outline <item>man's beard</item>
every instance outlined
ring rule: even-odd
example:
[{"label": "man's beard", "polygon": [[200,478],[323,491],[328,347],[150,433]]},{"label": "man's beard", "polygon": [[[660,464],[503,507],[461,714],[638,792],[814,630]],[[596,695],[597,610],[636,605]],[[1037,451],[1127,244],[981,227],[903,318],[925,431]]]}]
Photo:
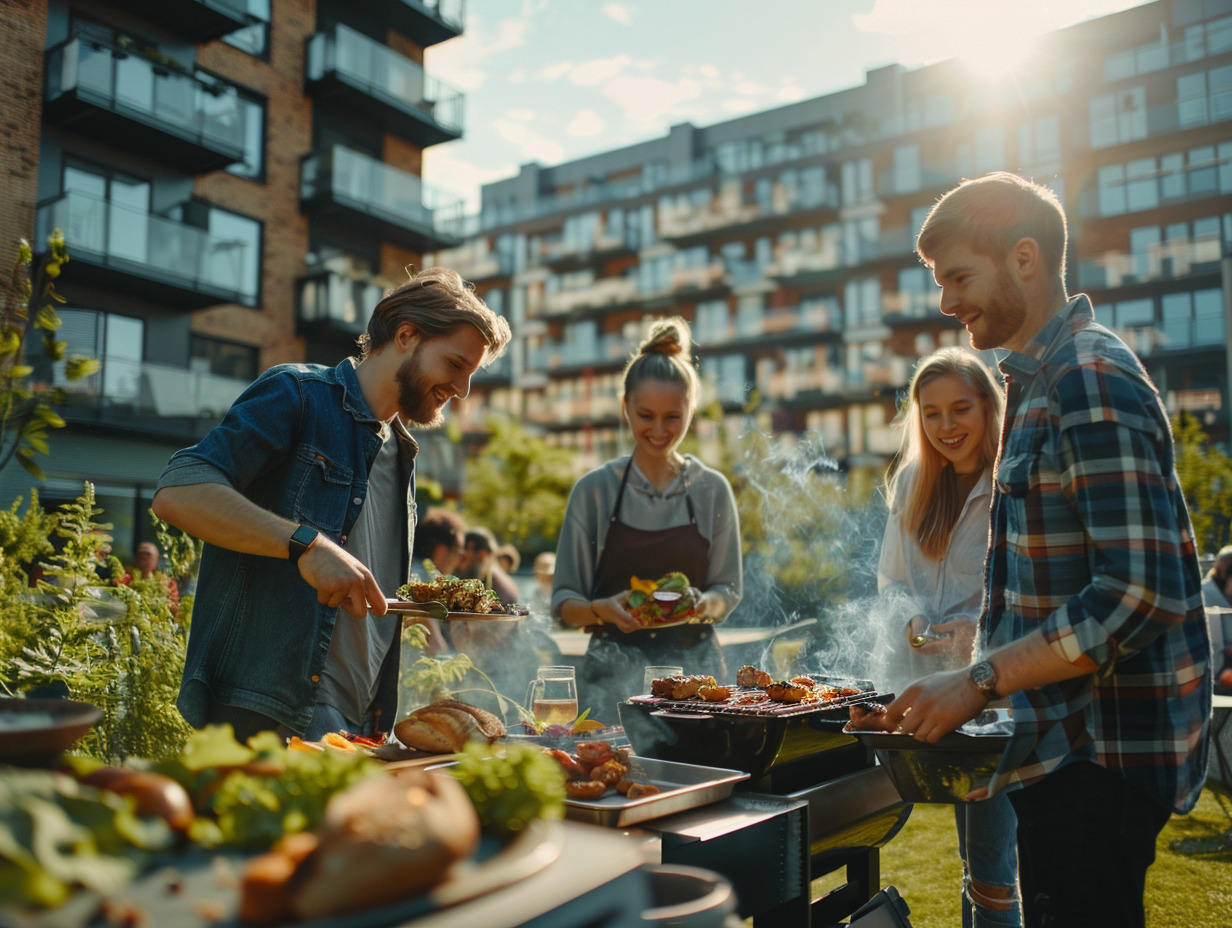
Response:
[{"label": "man's beard", "polygon": [[423,344],[418,344],[397,370],[396,377],[399,389],[398,403],[401,416],[405,424],[418,428],[437,428],[444,424],[443,405],[438,406],[433,388],[421,371],[419,363],[419,354]]},{"label": "man's beard", "polygon": [[979,333],[971,331],[971,342],[973,347],[979,350],[986,350],[1003,346],[1021,331],[1026,322],[1026,304],[1021,293],[1015,286],[1013,276],[1002,267],[997,274],[995,291],[983,308],[981,319],[984,325]]}]

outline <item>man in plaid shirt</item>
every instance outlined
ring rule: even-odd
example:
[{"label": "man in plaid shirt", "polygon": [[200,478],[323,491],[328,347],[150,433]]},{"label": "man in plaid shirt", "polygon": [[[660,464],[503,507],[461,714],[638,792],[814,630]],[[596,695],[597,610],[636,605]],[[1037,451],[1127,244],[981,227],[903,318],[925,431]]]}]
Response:
[{"label": "man in plaid shirt", "polygon": [[1119,338],[1095,322],[1088,297],[1068,297],[1064,283],[1066,216],[1052,192],[1011,174],[998,173],[963,183],[937,202],[920,231],[916,248],[942,289],[940,310],[964,324],[975,349],[1008,348],[1001,365],[1008,384],[1006,415],[996,473],[981,641],[983,660],[970,668],[936,674],[912,684],[889,708],[890,719],[919,740],[933,742],[979,713],[991,699],[1010,697],[1016,729],[990,790],[1008,787],[1017,812],[1021,894],[1025,925],[1144,925],[1143,891],[1157,836],[1171,813],[1191,810],[1204,782],[1211,699],[1210,645],[1201,601],[1201,580],[1190,521],[1177,479],[1169,421],[1157,391],[1136,357]]}]

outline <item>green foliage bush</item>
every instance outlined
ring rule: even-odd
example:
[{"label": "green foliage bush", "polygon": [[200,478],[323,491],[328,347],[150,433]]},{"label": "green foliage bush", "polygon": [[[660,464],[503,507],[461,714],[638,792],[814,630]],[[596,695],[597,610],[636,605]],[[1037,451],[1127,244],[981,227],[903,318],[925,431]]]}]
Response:
[{"label": "green foliage bush", "polygon": [[[190,730],[175,708],[192,609],[191,596],[174,604],[167,573],[158,572],[147,578],[129,577],[111,550],[110,524],[98,524],[93,485],[86,483],[81,496],[53,513],[43,513],[33,492],[26,512],[20,513],[21,498],[0,515],[0,607],[6,619],[0,626],[0,688],[12,696],[43,688],[56,689],[102,710],[102,720],[78,743],[78,751],[111,763],[133,756],[157,759],[180,751]],[[165,523],[155,520],[167,570],[175,577],[188,573],[199,554],[199,543],[183,535],[171,535]],[[42,574],[31,587],[29,580],[37,565]]]}]

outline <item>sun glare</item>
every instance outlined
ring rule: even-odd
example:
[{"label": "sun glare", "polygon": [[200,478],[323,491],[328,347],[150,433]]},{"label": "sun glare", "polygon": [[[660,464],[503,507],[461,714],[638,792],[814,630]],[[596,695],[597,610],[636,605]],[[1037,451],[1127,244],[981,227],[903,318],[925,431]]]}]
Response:
[{"label": "sun glare", "polygon": [[987,23],[980,23],[978,28],[970,29],[969,40],[963,43],[963,50],[959,56],[960,61],[975,76],[986,81],[997,81],[1005,78],[1025,65],[1036,49],[1039,35],[1026,34],[1008,24],[1001,24],[996,28],[987,28]]}]

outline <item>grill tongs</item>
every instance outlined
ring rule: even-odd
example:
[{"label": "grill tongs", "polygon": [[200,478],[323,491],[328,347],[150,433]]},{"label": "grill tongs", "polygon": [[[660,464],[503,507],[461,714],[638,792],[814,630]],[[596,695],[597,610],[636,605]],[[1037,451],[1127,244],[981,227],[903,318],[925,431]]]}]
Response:
[{"label": "grill tongs", "polygon": [[450,611],[444,603],[438,601],[414,602],[398,599],[386,599],[387,612],[403,615],[410,619],[432,618],[441,621],[477,621],[500,622],[519,622],[529,614],[529,607],[519,603],[509,604],[507,613],[478,613]]}]

